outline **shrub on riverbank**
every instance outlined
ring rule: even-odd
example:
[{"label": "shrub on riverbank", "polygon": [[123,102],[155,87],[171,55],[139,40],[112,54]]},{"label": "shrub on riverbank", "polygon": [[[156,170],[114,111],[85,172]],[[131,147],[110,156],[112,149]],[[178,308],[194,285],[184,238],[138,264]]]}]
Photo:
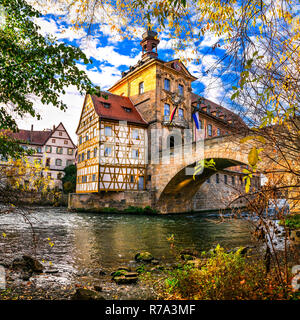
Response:
[{"label": "shrub on riverbank", "polygon": [[260,262],[249,261],[241,254],[240,250],[228,253],[218,245],[208,258],[207,255],[196,264],[187,263],[183,265],[183,268],[178,268],[169,272],[159,283],[158,293],[161,299],[193,299],[208,300],[257,299],[298,299],[296,293],[293,293],[290,284],[290,280],[286,283],[281,281],[271,272],[266,275],[264,264]]},{"label": "shrub on riverbank", "polygon": [[282,219],[280,222],[281,225],[285,225],[283,224],[287,225],[285,226],[292,230],[300,229],[300,214],[296,214],[294,215],[290,215],[285,218],[284,221]]}]

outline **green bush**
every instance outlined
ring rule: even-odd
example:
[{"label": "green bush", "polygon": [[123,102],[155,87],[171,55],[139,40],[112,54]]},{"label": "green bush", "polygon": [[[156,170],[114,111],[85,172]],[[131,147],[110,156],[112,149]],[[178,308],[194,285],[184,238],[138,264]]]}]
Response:
[{"label": "green bush", "polygon": [[290,215],[285,218],[285,219],[280,221],[280,224],[283,225],[285,224],[288,228],[293,230],[298,229],[300,229],[300,214],[296,214],[294,215]]},{"label": "green bush", "polygon": [[191,264],[185,264],[183,268],[170,271],[166,276],[163,282],[161,282],[158,290],[160,294],[159,298],[166,299],[226,300],[239,299],[290,299],[295,298],[295,294],[291,290],[288,284],[283,285],[278,281],[276,276],[272,272],[266,275],[265,268],[263,262],[247,261],[247,258],[242,255],[240,250],[228,253],[218,245],[212,253],[201,260],[201,264],[196,267]]}]

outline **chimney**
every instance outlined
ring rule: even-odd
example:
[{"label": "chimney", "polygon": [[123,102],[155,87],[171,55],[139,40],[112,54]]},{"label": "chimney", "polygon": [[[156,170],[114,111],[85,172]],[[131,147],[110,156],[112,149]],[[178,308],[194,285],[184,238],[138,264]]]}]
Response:
[{"label": "chimney", "polygon": [[31,126],[31,131],[33,131],[33,123]]},{"label": "chimney", "polygon": [[53,132],[55,129],[55,125],[53,125]]}]

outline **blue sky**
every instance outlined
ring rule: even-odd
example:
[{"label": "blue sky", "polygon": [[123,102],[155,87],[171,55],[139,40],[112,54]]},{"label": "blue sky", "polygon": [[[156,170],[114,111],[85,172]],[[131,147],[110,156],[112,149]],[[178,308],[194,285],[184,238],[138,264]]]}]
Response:
[{"label": "blue sky", "polygon": [[[48,34],[55,36],[58,40],[74,46],[80,47],[88,57],[92,59],[92,64],[85,65],[78,62],[79,68],[86,71],[91,80],[103,90],[107,89],[120,79],[122,71],[127,70],[130,66],[135,64],[141,57],[141,48],[139,44],[144,28],[137,28],[137,33],[132,40],[122,39],[119,34],[112,32],[109,26],[105,24],[97,24],[93,26],[92,32],[88,35],[84,29],[75,30],[71,28],[66,19],[59,18],[55,13],[55,8],[53,8],[52,13],[36,19],[36,23],[41,27],[41,33],[45,35]],[[224,84],[226,87],[226,75],[220,76],[217,71],[207,74],[205,71],[217,61],[218,57],[224,53],[224,49],[220,48],[213,50],[211,48],[218,39],[208,33],[200,41],[195,44],[201,55],[200,63],[198,64],[191,62],[186,65],[190,72],[199,79],[192,84],[194,92],[224,106],[230,107],[230,91],[225,93]],[[35,130],[42,130],[59,124],[59,122],[63,122],[70,135],[76,144],[77,140],[75,132],[79,119],[84,97],[79,94],[75,88],[69,87],[62,99],[68,105],[68,109],[64,112],[52,106],[44,106],[38,101],[35,102],[36,107],[39,111],[42,117],[39,121],[30,117],[18,120],[19,127],[23,129],[29,129],[33,123]],[[167,61],[178,57],[172,48],[174,41],[169,39],[166,33],[161,33],[157,36],[161,41],[158,47],[158,54],[160,59]],[[188,48],[183,54],[187,57],[193,57],[192,48]]]}]

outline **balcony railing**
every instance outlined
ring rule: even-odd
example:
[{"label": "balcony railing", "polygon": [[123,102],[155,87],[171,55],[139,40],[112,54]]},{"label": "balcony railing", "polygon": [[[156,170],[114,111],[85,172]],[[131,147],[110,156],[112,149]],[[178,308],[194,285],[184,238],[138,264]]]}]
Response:
[{"label": "balcony railing", "polygon": [[171,125],[179,127],[182,127],[187,128],[188,126],[188,121],[182,117],[177,116],[173,117],[172,123],[170,123],[170,117],[168,116],[164,116],[163,123],[163,125],[167,125],[165,126]]}]

